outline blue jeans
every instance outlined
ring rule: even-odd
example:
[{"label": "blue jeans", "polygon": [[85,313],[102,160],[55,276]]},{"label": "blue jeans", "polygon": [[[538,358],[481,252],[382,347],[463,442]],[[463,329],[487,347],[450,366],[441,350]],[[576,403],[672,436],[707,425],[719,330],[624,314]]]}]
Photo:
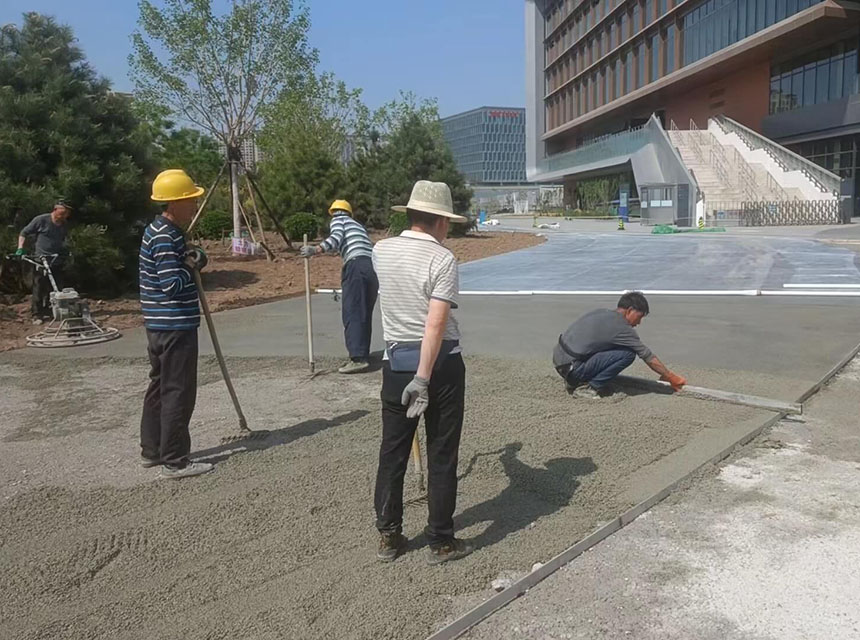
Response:
[{"label": "blue jeans", "polygon": [[566,380],[572,387],[585,381],[594,389],[599,390],[632,364],[635,359],[635,353],[628,349],[620,348],[601,352],[593,355],[586,361],[577,365],[568,372]]}]

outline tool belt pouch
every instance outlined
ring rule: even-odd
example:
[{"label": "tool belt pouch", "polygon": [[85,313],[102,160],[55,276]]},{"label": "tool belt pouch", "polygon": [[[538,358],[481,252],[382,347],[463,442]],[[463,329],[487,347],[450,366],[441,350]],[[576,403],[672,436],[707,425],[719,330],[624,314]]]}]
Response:
[{"label": "tool belt pouch", "polygon": [[[413,373],[417,372],[420,359],[421,346],[422,342],[418,341],[416,342],[393,342],[387,344],[387,350],[389,361],[389,366],[393,372],[409,372]],[[443,340],[441,344],[440,350],[434,366],[434,371],[438,370],[455,347],[459,346],[459,340]]]}]

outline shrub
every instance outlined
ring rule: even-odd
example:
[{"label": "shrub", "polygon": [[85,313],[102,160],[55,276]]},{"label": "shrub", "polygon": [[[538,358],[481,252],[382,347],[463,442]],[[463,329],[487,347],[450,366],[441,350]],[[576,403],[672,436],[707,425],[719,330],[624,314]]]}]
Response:
[{"label": "shrub", "polygon": [[466,215],[468,221],[464,223],[453,223],[449,225],[448,237],[465,237],[468,233],[477,229],[477,218]]},{"label": "shrub", "polygon": [[286,232],[292,241],[301,242],[304,234],[308,235],[309,240],[317,237],[320,224],[316,216],[309,213],[296,213],[286,218],[284,222],[284,227]]},{"label": "shrub", "polygon": [[75,286],[79,288],[82,293],[112,295],[118,294],[124,286],[125,267],[122,254],[115,242],[106,232],[106,227],[91,224],[73,228],[69,235],[69,246],[72,256],[69,273]]},{"label": "shrub", "polygon": [[394,236],[400,235],[405,230],[409,228],[409,223],[407,213],[403,212],[393,212],[389,215],[388,228],[389,235]]},{"label": "shrub", "polygon": [[219,240],[223,237],[223,233],[231,231],[233,227],[233,219],[231,214],[222,210],[209,210],[201,216],[195,230],[200,237],[212,240]]}]

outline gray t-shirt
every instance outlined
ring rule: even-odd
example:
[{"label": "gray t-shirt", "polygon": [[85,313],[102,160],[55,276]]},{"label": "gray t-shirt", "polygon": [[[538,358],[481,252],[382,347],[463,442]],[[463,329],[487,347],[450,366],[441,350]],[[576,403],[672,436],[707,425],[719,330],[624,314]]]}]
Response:
[{"label": "gray t-shirt", "polygon": [[583,361],[596,353],[619,348],[631,349],[643,360],[647,362],[653,358],[653,353],[643,344],[634,328],[627,323],[621,314],[614,310],[601,309],[587,313],[574,322],[559,338],[567,350],[557,343],[553,351],[553,362],[556,367],[567,365],[576,360]]},{"label": "gray t-shirt", "polygon": [[19,234],[25,237],[35,236],[35,252],[36,256],[58,254],[63,256],[66,252],[65,243],[68,231],[67,223],[57,225],[52,221],[51,214],[47,213],[35,217]]}]

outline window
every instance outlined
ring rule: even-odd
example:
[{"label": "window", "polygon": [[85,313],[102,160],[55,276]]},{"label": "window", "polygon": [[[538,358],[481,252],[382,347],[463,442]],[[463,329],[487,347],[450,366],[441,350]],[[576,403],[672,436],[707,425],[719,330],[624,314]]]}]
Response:
[{"label": "window", "polygon": [[667,0],[658,0],[658,18],[663,16],[667,13],[668,9],[668,5]]},{"label": "window", "polygon": [[664,35],[665,44],[664,69],[664,74],[668,74],[673,72],[675,68],[675,30],[674,26],[670,26]]},{"label": "window", "polygon": [[660,52],[660,36],[656,32],[651,39],[651,75],[650,79],[652,82],[660,78],[659,54]]},{"label": "window", "polygon": [[625,73],[625,92],[630,93],[634,89],[632,72],[633,62],[633,53],[631,49],[624,57]]},{"label": "window", "polygon": [[629,38],[628,21],[628,17],[626,11],[621,14],[620,24],[619,43],[624,41]]},{"label": "window", "polygon": [[614,98],[617,99],[621,97],[622,93],[622,63],[621,58],[616,58],[615,62],[614,79]]},{"label": "window", "polygon": [[610,68],[605,65],[602,71],[603,81],[603,104],[608,104],[611,100],[610,94],[611,90]]},{"label": "window", "polygon": [[646,69],[645,62],[645,45],[641,43],[635,46],[635,56],[637,61],[636,78],[636,88],[640,88],[644,86],[645,82],[645,73]]},{"label": "window", "polygon": [[644,21],[644,25],[648,25],[654,20],[653,7],[654,9],[653,0],[645,0]]},{"label": "window", "polygon": [[631,24],[631,36],[636,33],[638,33],[641,28],[641,11],[639,2],[637,0],[633,6]]}]

